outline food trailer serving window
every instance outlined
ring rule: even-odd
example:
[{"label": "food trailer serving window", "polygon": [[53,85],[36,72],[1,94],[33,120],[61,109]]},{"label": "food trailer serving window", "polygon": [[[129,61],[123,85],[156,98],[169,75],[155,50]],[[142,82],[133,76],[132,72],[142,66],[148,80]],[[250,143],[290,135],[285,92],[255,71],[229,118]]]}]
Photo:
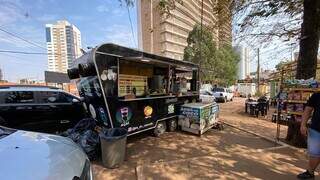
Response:
[{"label": "food trailer serving window", "polygon": [[162,62],[156,60],[152,60],[139,58],[122,58],[119,62],[119,81],[118,96],[127,99],[150,97],[161,96],[183,95],[187,95],[198,90],[196,85],[197,81],[197,70],[190,67],[180,66],[173,64]]},{"label": "food trailer serving window", "polygon": [[168,65],[150,61],[142,59],[121,59],[119,62],[119,81],[118,96],[126,98],[135,98],[153,96],[159,96],[168,95],[169,93],[168,91],[169,67]]},{"label": "food trailer serving window", "polygon": [[179,93],[183,95],[189,94],[187,93],[193,91],[192,87],[193,79],[195,79],[194,74],[191,68],[182,67],[178,67],[177,69],[176,67],[176,72],[174,78],[175,81],[174,86],[174,90],[172,90],[176,93]]}]

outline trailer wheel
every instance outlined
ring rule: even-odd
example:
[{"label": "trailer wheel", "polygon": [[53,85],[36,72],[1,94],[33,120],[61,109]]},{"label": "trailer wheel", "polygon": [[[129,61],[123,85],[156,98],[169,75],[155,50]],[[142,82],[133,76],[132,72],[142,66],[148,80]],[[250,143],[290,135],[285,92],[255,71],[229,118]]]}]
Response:
[{"label": "trailer wheel", "polygon": [[167,127],[169,128],[167,128],[169,132],[173,132],[176,131],[178,124],[177,125],[177,120],[175,119],[171,119],[166,123],[168,124]]},{"label": "trailer wheel", "polygon": [[160,122],[158,122],[157,125],[154,130],[154,134],[157,138],[158,137],[165,132],[167,127],[166,126],[166,122],[164,121]]},{"label": "trailer wheel", "polygon": [[223,102],[224,103],[228,102],[227,101],[227,97],[224,97]]}]

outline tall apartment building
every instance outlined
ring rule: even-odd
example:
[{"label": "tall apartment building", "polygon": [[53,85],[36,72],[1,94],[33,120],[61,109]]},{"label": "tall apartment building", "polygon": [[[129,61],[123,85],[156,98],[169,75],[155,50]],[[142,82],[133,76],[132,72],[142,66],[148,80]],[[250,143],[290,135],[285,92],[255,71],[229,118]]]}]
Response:
[{"label": "tall apartment building", "polygon": [[250,76],[250,62],[249,49],[245,47],[240,46],[236,46],[234,47],[235,51],[239,54],[240,58],[240,60],[238,64],[238,73],[237,71],[238,80],[241,80],[246,79],[247,76]]},{"label": "tall apartment building", "polygon": [[78,28],[67,21],[63,20],[58,22],[54,24],[46,24],[46,40],[47,44],[48,62],[48,70],[50,71],[66,73],[68,68],[70,67],[75,59],[81,56],[81,34]]},{"label": "tall apartment building", "polygon": [[[153,53],[181,60],[183,59],[184,50],[187,45],[187,39],[189,32],[193,29],[194,25],[201,23],[202,0],[185,0],[180,3],[176,3],[175,9],[171,10],[169,18],[158,9],[159,0],[137,0],[138,22],[139,44],[139,48],[147,52]],[[203,0],[203,25],[210,28],[213,35],[214,40],[218,46],[224,43],[231,44],[231,24],[230,11],[228,8],[228,0]]]}]

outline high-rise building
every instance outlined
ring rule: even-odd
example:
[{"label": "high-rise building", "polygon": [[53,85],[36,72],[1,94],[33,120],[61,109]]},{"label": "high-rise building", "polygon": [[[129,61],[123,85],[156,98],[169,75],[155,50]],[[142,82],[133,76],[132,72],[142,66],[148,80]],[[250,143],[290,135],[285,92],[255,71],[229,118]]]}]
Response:
[{"label": "high-rise building", "polygon": [[0,81],[4,80],[4,77],[2,69],[0,69]]},{"label": "high-rise building", "polygon": [[[153,53],[164,56],[181,60],[183,59],[184,50],[187,45],[187,39],[189,32],[193,29],[196,24],[201,24],[201,13],[203,15],[203,25],[211,29],[214,40],[218,46],[224,43],[231,45],[231,21],[230,10],[228,4],[229,0],[193,0],[182,1],[182,3],[176,3],[174,9],[170,11],[170,17],[162,13],[158,5],[161,0],[137,0],[138,22],[138,34],[139,48],[147,52]],[[203,1],[203,13],[202,13],[202,1]]]},{"label": "high-rise building", "polygon": [[48,70],[50,71],[66,73],[67,69],[72,66],[71,65],[75,59],[81,56],[81,34],[77,27],[69,23],[69,22],[64,20],[58,21],[54,24],[46,24],[46,40],[47,44],[48,62]]},{"label": "high-rise building", "polygon": [[238,80],[242,80],[248,78],[246,77],[250,76],[250,62],[249,53],[249,49],[241,46],[238,46],[234,47],[235,51],[239,54],[240,58],[240,60],[238,64],[238,73],[237,71]]}]

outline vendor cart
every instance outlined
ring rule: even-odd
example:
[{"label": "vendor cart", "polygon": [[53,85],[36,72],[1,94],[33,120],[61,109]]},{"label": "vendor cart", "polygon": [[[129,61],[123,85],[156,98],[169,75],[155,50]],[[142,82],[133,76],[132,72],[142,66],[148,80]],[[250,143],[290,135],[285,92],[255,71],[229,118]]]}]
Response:
[{"label": "vendor cart", "polygon": [[181,128],[181,130],[189,132],[200,135],[210,129],[218,123],[219,109],[219,105],[216,103],[189,103],[181,106],[178,124]]},{"label": "vendor cart", "polygon": [[69,78],[75,80],[78,88],[79,93],[84,102],[84,107],[89,111],[91,116],[101,125],[110,128],[122,127],[128,129],[128,136],[153,129],[156,135],[163,133],[167,128],[172,131],[177,128],[177,118],[181,104],[193,102],[199,102],[199,69],[198,65],[188,62],[176,60],[112,44],[104,44],[91,50],[76,60],[72,68],[68,70],[68,74]]}]

